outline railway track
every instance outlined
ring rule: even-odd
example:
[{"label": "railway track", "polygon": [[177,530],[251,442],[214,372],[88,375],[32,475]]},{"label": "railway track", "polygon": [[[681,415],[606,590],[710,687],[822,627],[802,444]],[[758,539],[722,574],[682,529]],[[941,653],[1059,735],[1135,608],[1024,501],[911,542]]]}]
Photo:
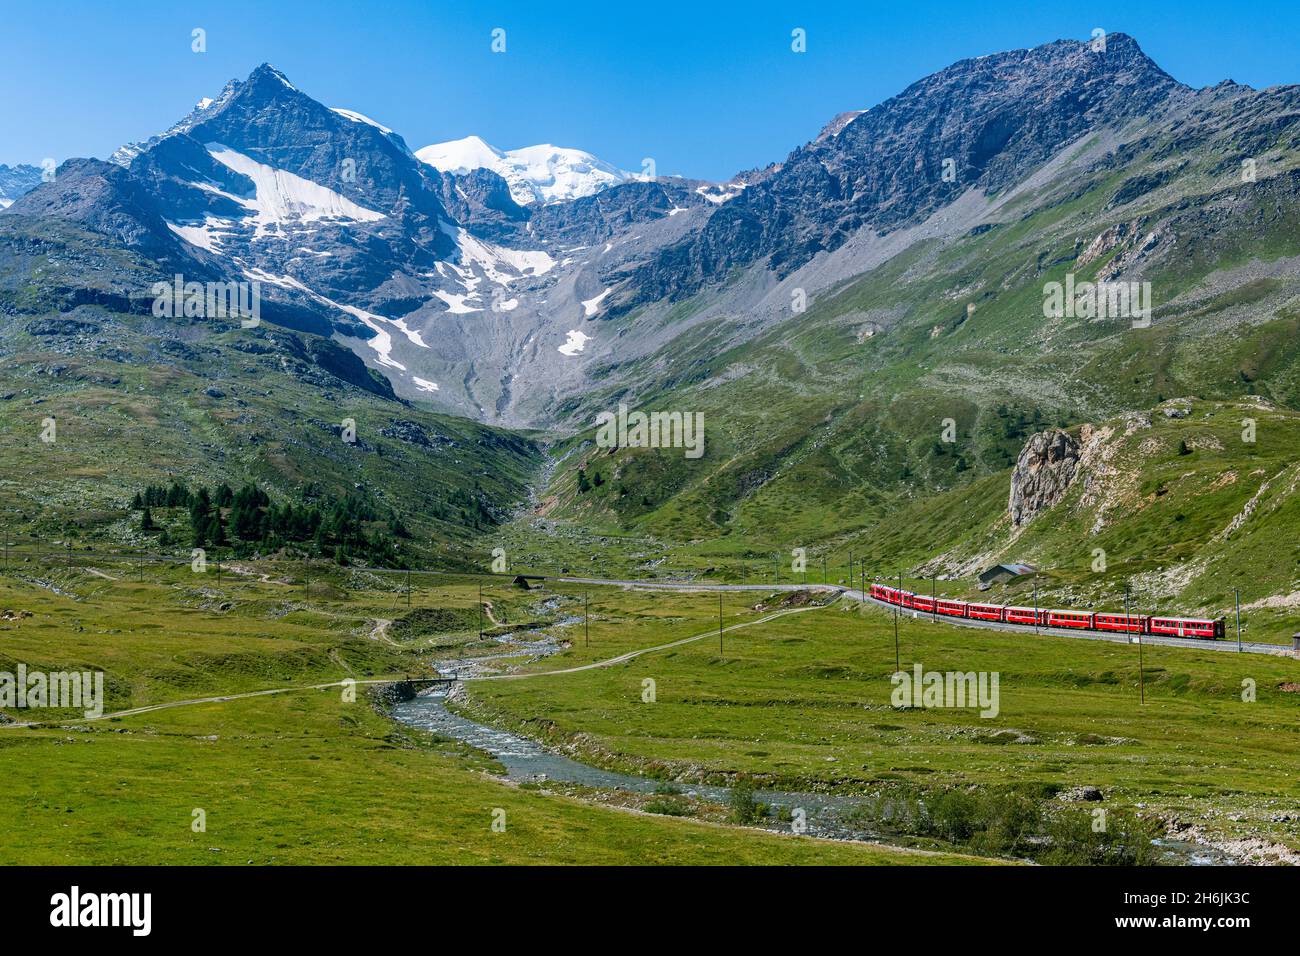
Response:
[{"label": "railway track", "polygon": [[[1034,625],[951,617],[903,608],[876,599],[860,590],[839,585],[819,584],[762,584],[730,585],[689,582],[644,582],[632,580],[564,577],[557,579],[564,583],[633,587],[659,590],[736,592],[741,591],[794,591],[807,589],[836,591],[843,597],[917,619],[928,619],[954,625],[1030,635],[1103,641],[1114,643],[1137,643],[1137,635],[1082,629],[1062,629],[1041,627],[1036,631]],[[1256,642],[1243,642],[1240,646],[1234,641],[1175,637],[1162,635],[1142,635],[1141,642],[1149,646],[1163,646],[1234,653],[1246,653],[1293,657],[1296,653],[1286,646]]]}]

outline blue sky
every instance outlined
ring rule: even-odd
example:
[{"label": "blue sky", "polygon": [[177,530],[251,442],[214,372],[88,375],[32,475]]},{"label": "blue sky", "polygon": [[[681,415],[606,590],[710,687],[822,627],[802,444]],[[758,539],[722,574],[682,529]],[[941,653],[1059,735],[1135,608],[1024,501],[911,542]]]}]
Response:
[{"label": "blue sky", "polygon": [[[1177,79],[1198,87],[1229,78],[1258,87],[1300,81],[1300,4],[1289,2],[1088,3],[1075,6],[1022,2],[707,3],[561,0],[553,3],[319,2],[225,0],[210,4],[155,0],[26,4],[6,0],[0,35],[0,164],[108,154],[117,146],[161,131],[226,82],[269,60],[303,90],[325,104],[359,110],[401,133],[413,148],[474,133],[503,149],[543,142],[583,148],[624,168],[639,169],[643,158],[654,157],[659,173],[719,179],[784,157],[839,111],[869,107],[955,60],[1069,37],[1085,39],[1094,27],[1132,34],[1152,58]],[[792,53],[790,33],[797,26],[807,31],[807,53]],[[207,53],[191,52],[191,30],[206,30]],[[506,53],[491,52],[491,31],[506,30]]]}]

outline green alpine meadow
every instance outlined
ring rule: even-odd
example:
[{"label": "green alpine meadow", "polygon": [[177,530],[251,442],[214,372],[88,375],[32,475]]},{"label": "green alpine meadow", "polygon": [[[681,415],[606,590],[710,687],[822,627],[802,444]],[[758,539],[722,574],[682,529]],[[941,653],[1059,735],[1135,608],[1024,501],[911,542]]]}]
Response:
[{"label": "green alpine meadow", "polygon": [[[25,886],[13,905],[42,925],[167,938],[193,898],[192,940],[219,910],[241,934],[268,911],[286,928],[350,922],[398,939],[465,923],[513,888],[422,880],[416,867],[726,868],[721,897],[750,891],[737,867],[880,867],[852,886],[861,920],[1041,940],[1123,926],[1219,929],[1262,925],[1283,912],[1271,874],[1300,862],[1300,115],[1291,9],[1048,12],[936,2],[918,10],[614,9],[397,5],[364,12],[339,4],[189,9],[78,10],[66,52],[57,25],[18,11],[6,31],[21,59],[66,65],[16,99],[0,162],[0,859]],[[519,894],[553,920],[602,910],[658,933],[642,905],[704,906],[685,884],[614,884],[608,908],[570,882]],[[851,913],[780,878],[751,888],[808,924]],[[17,90],[34,61],[0,71]]]}]

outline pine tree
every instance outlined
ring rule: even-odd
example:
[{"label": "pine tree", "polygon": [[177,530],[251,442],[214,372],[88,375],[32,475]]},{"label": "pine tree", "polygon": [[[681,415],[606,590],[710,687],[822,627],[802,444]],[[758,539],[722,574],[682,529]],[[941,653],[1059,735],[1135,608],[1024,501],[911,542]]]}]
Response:
[{"label": "pine tree", "polygon": [[194,547],[203,547],[209,542],[212,531],[211,527],[212,505],[210,496],[206,488],[200,487],[197,495],[193,496],[190,505],[190,521],[192,538]]}]

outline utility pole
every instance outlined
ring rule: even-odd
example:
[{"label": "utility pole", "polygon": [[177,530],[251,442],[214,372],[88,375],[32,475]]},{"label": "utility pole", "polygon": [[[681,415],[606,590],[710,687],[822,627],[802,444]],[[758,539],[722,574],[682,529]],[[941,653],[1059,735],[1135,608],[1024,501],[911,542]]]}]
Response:
[{"label": "utility pole", "polygon": [[1139,673],[1140,695],[1140,703],[1145,704],[1144,681],[1144,671],[1143,648],[1143,643],[1140,631],[1139,634],[1138,644],[1139,648]]},{"label": "utility pole", "polygon": [[723,595],[720,591],[718,597],[719,617],[718,621],[719,633],[719,656],[723,657]]},{"label": "utility pole", "polygon": [[854,558],[852,548],[849,551],[849,560],[848,560],[850,572],[850,590],[852,587],[852,570],[854,563]]},{"label": "utility pole", "polygon": [[933,621],[937,622],[937,574],[932,574],[932,617]]},{"label": "utility pole", "polygon": [[482,587],[481,580],[478,583],[478,621],[479,639],[482,640],[483,634],[483,610]]},{"label": "utility pole", "polygon": [[828,584],[827,578],[826,557],[824,553],[822,556],[822,584]]},{"label": "utility pole", "polygon": [[1242,653],[1241,620],[1240,610],[1239,589],[1234,587],[1234,598],[1236,618],[1236,627],[1238,643],[1238,652]]},{"label": "utility pole", "polygon": [[[1138,635],[1139,657],[1139,674],[1140,700],[1143,705],[1145,703],[1144,682],[1144,660],[1142,634],[1139,628]],[[1126,618],[1128,614],[1129,596],[1129,586],[1126,581],[1125,602]]]},{"label": "utility pole", "polygon": [[1035,581],[1034,588],[1034,626],[1036,636],[1039,632],[1039,613],[1037,591],[1037,584]]},{"label": "utility pole", "polygon": [[584,591],[584,640],[586,648],[590,646],[589,637],[589,592]]},{"label": "utility pole", "polygon": [[406,601],[408,608],[411,606],[411,597],[412,599],[411,590],[412,586],[411,571],[408,567],[406,574]]},{"label": "utility pole", "polygon": [[896,659],[896,673],[901,671],[901,663],[899,643],[899,612],[901,600],[902,582],[901,571],[898,576],[899,582],[899,588],[898,601],[894,605],[894,628]]}]

